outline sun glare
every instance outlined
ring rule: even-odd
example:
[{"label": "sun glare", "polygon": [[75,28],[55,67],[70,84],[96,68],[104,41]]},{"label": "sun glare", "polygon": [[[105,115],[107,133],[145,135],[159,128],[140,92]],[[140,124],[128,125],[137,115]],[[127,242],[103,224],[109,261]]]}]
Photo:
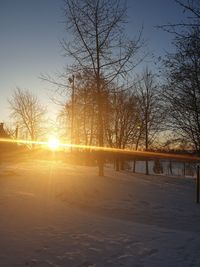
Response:
[{"label": "sun glare", "polygon": [[53,150],[59,149],[58,148],[60,144],[59,140],[55,138],[50,138],[48,142],[49,149],[50,148]]}]

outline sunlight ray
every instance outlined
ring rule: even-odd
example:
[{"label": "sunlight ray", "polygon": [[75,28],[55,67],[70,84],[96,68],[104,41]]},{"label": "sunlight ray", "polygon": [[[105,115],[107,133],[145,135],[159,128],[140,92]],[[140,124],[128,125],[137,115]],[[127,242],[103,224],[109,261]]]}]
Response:
[{"label": "sunlight ray", "polygon": [[[154,152],[140,151],[131,150],[127,149],[123,149],[108,147],[93,146],[64,143],[57,141],[56,142],[56,146],[58,146],[61,148],[69,148],[73,147],[74,148],[81,149],[90,150],[94,152],[103,152],[118,153],[122,155],[133,156],[143,158],[157,158],[170,159],[182,161],[186,161],[200,162],[200,157],[196,156],[191,156],[183,154],[179,154],[163,153]],[[14,143],[27,145],[30,144],[34,144],[36,145],[49,147],[49,141],[35,141],[20,139],[12,139],[0,138],[0,142],[9,143]]]}]

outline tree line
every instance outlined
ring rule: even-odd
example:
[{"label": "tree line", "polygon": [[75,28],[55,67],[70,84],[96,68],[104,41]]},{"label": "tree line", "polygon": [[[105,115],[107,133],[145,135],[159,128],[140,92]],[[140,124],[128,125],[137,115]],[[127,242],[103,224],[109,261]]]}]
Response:
[{"label": "tree line", "polygon": [[[71,64],[66,67],[65,72],[61,75],[62,81],[43,75],[42,79],[54,84],[63,97],[58,116],[58,122],[63,131],[62,135],[65,140],[74,144],[81,144],[91,146],[108,146],[114,148],[139,150],[137,149],[149,150],[159,148],[165,149],[177,146],[181,146],[199,153],[200,149],[200,5],[199,1],[189,1],[174,0],[188,15],[188,19],[177,24],[170,24],[158,26],[174,36],[173,43],[175,52],[167,53],[160,63],[161,74],[154,73],[149,67],[145,67],[143,71],[135,76],[136,68],[144,59],[142,30],[135,39],[129,39],[125,30],[127,15],[127,8],[124,0],[64,0],[64,7],[65,25],[71,39],[63,39],[61,43],[65,58],[71,58]],[[27,137],[35,140],[40,138],[45,129],[45,110],[34,95],[26,90],[16,89],[9,101],[12,116],[21,129],[22,133],[26,132]],[[104,159],[98,158],[99,176],[104,174]]]}]

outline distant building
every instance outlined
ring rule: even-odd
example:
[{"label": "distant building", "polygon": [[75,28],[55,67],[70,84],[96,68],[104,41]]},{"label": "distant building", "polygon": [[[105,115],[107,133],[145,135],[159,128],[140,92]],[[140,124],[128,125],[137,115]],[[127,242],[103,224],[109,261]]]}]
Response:
[{"label": "distant building", "polygon": [[16,150],[16,144],[13,143],[8,141],[9,142],[6,142],[2,140],[1,139],[10,139],[11,141],[11,138],[9,134],[5,131],[4,127],[4,123],[0,123],[0,153],[1,155],[1,152],[11,151]]},{"label": "distant building", "polygon": [[10,137],[6,132],[4,129],[4,123],[0,123],[0,138],[7,138],[5,139],[9,138],[10,140]]}]

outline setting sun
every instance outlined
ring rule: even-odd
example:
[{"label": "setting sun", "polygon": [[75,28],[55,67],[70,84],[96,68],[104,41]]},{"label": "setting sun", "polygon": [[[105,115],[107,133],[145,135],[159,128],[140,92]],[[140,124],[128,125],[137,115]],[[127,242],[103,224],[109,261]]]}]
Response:
[{"label": "setting sun", "polygon": [[59,149],[58,148],[60,144],[60,141],[56,138],[50,138],[48,142],[49,149],[50,148],[53,150]]}]

